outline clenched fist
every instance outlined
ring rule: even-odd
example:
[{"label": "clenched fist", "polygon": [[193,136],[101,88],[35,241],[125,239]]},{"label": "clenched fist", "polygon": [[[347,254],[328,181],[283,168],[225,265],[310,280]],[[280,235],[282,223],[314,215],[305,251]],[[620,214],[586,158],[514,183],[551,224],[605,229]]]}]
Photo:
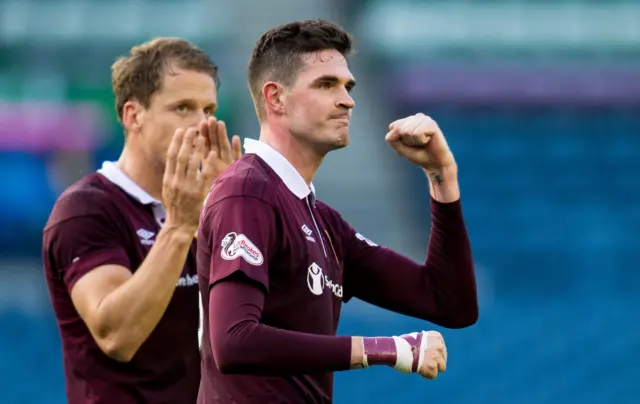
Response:
[{"label": "clenched fist", "polygon": [[426,378],[432,380],[436,378],[438,374],[446,370],[447,358],[447,350],[442,335],[436,331],[423,331],[391,337],[385,337],[363,338],[363,367],[368,367],[374,365],[385,365],[404,373],[417,373]]},{"label": "clenched fist", "polygon": [[421,113],[401,119],[395,121],[389,125],[389,131],[386,136],[385,139],[398,154],[426,169],[438,169],[453,166],[455,162],[453,155],[442,132],[435,121],[428,116]]}]

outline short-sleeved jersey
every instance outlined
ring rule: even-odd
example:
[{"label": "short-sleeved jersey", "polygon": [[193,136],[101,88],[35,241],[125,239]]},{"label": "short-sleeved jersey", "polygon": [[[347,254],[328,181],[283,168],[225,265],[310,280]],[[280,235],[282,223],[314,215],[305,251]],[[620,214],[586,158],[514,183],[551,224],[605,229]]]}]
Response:
[{"label": "short-sleeved jersey", "polygon": [[302,403],[326,403],[332,401],[333,373],[304,374],[281,377],[267,377],[248,375],[224,375],[217,368],[210,341],[209,324],[209,290],[218,282],[239,271],[264,288],[266,296],[261,323],[281,329],[321,335],[336,335],[342,301],[348,298],[343,290],[344,240],[357,240],[364,250],[372,244],[363,238],[358,238],[333,209],[316,200],[313,185],[308,186],[292,165],[279,153],[265,144],[247,139],[245,145],[247,153],[216,181],[201,216],[197,261],[204,316],[202,351],[203,358],[202,379],[198,403]]},{"label": "short-sleeved jersey", "polygon": [[163,224],[165,212],[161,204],[140,188],[112,163],[107,162],[99,172],[84,177],[63,193],[56,203],[44,230],[43,243],[43,258],[48,288],[61,335],[67,395],[69,404],[106,403],[130,404],[137,403],[180,403],[191,404],[196,401],[200,375],[200,359],[197,334],[199,325],[197,275],[195,263],[195,241],[192,247],[174,294],[161,320],[129,363],[116,362],[101,351],[73,304],[70,294],[76,282],[95,267],[109,264],[120,265],[134,272],[142,264]]}]

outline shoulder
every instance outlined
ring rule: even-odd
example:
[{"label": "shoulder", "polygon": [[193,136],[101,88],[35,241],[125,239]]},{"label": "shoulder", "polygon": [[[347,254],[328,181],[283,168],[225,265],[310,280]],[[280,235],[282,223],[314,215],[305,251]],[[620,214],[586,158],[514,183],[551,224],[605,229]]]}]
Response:
[{"label": "shoulder", "polygon": [[45,228],[49,228],[66,220],[85,216],[106,215],[113,206],[113,198],[114,194],[113,185],[104,180],[100,174],[93,173],[82,178],[73,184],[61,194],[54,205]]},{"label": "shoulder", "polygon": [[276,193],[280,183],[279,179],[275,174],[272,169],[257,156],[253,154],[245,154],[242,158],[227,169],[215,182],[211,190],[210,196],[207,202],[207,206],[212,206],[228,198],[241,197],[258,199],[269,204],[273,204]]},{"label": "shoulder", "polygon": [[327,204],[321,201],[317,200],[316,202],[316,206],[322,217],[330,223],[331,227],[335,229],[338,228],[342,228],[347,225],[345,221],[339,212]]}]

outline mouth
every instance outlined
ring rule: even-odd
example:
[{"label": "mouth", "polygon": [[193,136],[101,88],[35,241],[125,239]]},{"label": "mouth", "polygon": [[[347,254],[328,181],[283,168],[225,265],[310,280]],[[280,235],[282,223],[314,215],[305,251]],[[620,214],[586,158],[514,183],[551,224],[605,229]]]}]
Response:
[{"label": "mouth", "polygon": [[345,115],[340,115],[342,116],[337,116],[330,118],[333,120],[344,123],[348,124],[350,121],[350,117]]}]

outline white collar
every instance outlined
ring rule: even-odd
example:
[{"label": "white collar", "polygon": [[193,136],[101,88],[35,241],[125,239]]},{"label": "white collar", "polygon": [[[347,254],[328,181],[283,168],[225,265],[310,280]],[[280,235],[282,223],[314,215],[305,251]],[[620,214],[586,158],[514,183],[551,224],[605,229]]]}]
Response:
[{"label": "white collar", "polygon": [[113,162],[105,161],[102,166],[103,167],[97,171],[110,181],[119,187],[125,192],[139,201],[143,204],[147,205],[150,204],[156,204],[161,205],[161,202],[151,196],[131,179]]},{"label": "white collar", "polygon": [[304,199],[312,193],[315,199],[315,188],[313,184],[307,185],[307,183],[291,163],[281,154],[266,143],[245,137],[244,144],[245,153],[250,154],[255,154],[264,160],[274,171],[281,179],[291,192],[296,195],[299,199]]}]

